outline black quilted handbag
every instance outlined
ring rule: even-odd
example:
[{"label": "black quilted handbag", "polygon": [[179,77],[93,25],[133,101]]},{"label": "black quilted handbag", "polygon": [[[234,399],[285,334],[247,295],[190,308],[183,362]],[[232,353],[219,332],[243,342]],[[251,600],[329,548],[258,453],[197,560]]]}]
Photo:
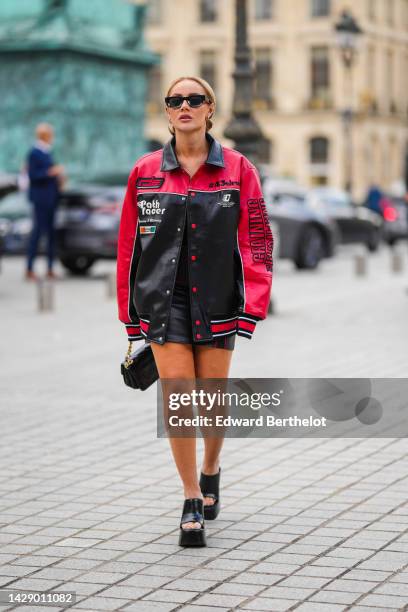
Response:
[{"label": "black quilted handbag", "polygon": [[153,353],[150,344],[146,344],[133,353],[131,352],[132,348],[132,342],[130,341],[127,353],[125,359],[121,365],[121,371],[125,384],[130,387],[136,389],[145,390],[155,382],[159,377]]}]

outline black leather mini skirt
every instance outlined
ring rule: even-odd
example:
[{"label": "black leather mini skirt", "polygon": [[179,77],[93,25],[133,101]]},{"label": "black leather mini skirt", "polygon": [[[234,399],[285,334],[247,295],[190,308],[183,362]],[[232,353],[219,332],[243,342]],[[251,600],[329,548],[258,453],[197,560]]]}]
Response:
[{"label": "black leather mini skirt", "polygon": [[188,286],[184,286],[176,283],[174,289],[168,324],[167,328],[166,341],[179,343],[196,344],[217,348],[223,348],[229,350],[233,350],[235,346],[235,340],[236,334],[228,336],[223,336],[207,342],[194,343],[192,332],[192,321],[191,317],[189,291]]}]

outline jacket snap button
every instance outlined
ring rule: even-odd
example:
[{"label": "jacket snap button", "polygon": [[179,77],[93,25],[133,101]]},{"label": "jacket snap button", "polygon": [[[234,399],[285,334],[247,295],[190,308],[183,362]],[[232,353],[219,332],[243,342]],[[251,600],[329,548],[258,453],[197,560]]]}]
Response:
[{"label": "jacket snap button", "polygon": [[194,230],[196,228],[196,224],[194,223],[192,223],[191,226]]},{"label": "jacket snap button", "polygon": [[192,287],[192,291],[195,292],[197,292],[197,287],[193,286],[195,287]]},{"label": "jacket snap button", "polygon": [[166,291],[166,294],[170,294],[170,290],[168,288]]},{"label": "jacket snap button", "polygon": [[176,261],[176,260],[174,257],[171,261],[173,262],[171,263],[175,263]]},{"label": "jacket snap button", "polygon": [[161,326],[164,327],[165,327],[165,323],[162,323]]},{"label": "jacket snap button", "polygon": [[192,261],[195,261],[197,259],[195,255],[192,255],[191,258]]},{"label": "jacket snap button", "polygon": [[178,226],[177,231],[181,231],[181,228],[179,227]]},{"label": "jacket snap button", "polygon": [[195,323],[196,325],[200,325],[201,323],[201,321],[200,320],[196,320]]}]

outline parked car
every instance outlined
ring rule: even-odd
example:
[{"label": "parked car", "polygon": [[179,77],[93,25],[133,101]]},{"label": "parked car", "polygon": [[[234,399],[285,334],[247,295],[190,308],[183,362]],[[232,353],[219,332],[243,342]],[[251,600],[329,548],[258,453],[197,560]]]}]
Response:
[{"label": "parked car", "polygon": [[[125,187],[110,187],[103,185],[82,185],[63,192],[59,201],[56,216],[57,253],[64,267],[74,274],[85,274],[99,258],[116,259],[117,237],[120,219],[120,213],[125,191]],[[0,233],[3,237],[4,252],[8,254],[25,254],[32,227],[32,209],[25,192],[16,192],[4,197],[0,202]],[[40,243],[39,252],[44,252],[45,244],[44,235]]]},{"label": "parked car", "polygon": [[87,273],[95,262],[99,259],[115,259],[117,252],[117,238],[120,220],[121,209],[125,193],[125,187],[120,187],[100,185],[82,185],[64,192],[60,198],[56,221],[57,240],[59,257],[64,267],[74,274],[82,275]]},{"label": "parked car", "polygon": [[368,250],[373,252],[377,250],[383,235],[383,223],[379,215],[364,207],[353,203],[349,194],[345,191],[339,189],[328,187],[319,187],[309,191],[307,197],[310,205],[317,210],[322,210],[336,222],[339,228],[341,244],[362,243],[367,246]]},{"label": "parked car", "polygon": [[322,211],[315,210],[307,203],[307,191],[290,180],[268,176],[265,172],[261,172],[261,179],[268,217],[279,238],[279,257],[292,260],[298,269],[315,269],[323,257],[333,257],[339,238],[336,224]]},{"label": "parked car", "polygon": [[385,242],[392,246],[394,244],[399,240],[408,238],[408,203],[403,196],[389,195],[385,194],[380,201],[380,214],[374,212],[378,217],[382,219],[383,227],[383,235]]},{"label": "parked car", "polygon": [[[28,240],[32,227],[32,211],[25,192],[17,191],[4,196],[0,202],[0,233],[3,238],[3,250],[4,254],[21,254],[26,252]],[[40,253],[43,250],[44,244],[42,239],[39,246]]]}]

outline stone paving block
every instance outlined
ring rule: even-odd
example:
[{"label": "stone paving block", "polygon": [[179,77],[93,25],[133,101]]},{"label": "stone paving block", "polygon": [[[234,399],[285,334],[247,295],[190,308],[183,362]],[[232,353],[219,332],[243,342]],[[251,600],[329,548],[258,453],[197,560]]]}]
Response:
[{"label": "stone paving block", "polygon": [[110,598],[118,598],[122,599],[135,600],[141,598],[154,589],[153,585],[149,587],[140,587],[126,586],[121,583],[119,585],[111,586],[105,589],[99,593],[99,596]]},{"label": "stone paving block", "polygon": [[346,580],[369,581],[377,583],[382,582],[391,576],[391,572],[386,572],[378,570],[368,570],[360,569],[360,565],[352,570],[348,571],[341,576],[342,579]]},{"label": "stone paving block", "polygon": [[388,571],[396,571],[404,567],[407,563],[407,556],[402,553],[380,551],[371,558],[365,561],[359,565],[359,568],[364,569],[368,569]]},{"label": "stone paving block", "polygon": [[386,594],[398,596],[405,598],[408,605],[408,583],[389,582],[379,586],[373,591],[372,595],[381,594],[387,595]]},{"label": "stone paving block", "polygon": [[95,571],[88,572],[83,573],[76,577],[76,582],[82,582],[95,583],[105,585],[113,584],[119,581],[128,577],[128,574],[116,572],[114,573]]},{"label": "stone paving block", "polygon": [[9,585],[8,588],[29,590],[29,589],[42,591],[52,589],[54,589],[63,582],[60,580],[54,580],[36,579],[31,577],[29,578],[22,578],[18,579]]},{"label": "stone paving block", "polygon": [[238,582],[240,584],[248,584],[270,586],[281,580],[284,576],[277,574],[266,574],[260,573],[246,572],[232,578],[230,581],[232,583]]},{"label": "stone paving block", "polygon": [[350,579],[346,580],[341,578],[333,581],[325,586],[325,590],[333,590],[338,591],[353,592],[362,594],[371,591],[374,587],[376,583],[368,581],[360,580],[352,580]]},{"label": "stone paving block", "polygon": [[359,593],[335,591],[331,590],[326,590],[324,589],[313,595],[309,600],[311,602],[317,602],[335,604],[351,604],[355,601],[360,597]]},{"label": "stone paving block", "polygon": [[169,589],[157,589],[149,595],[146,595],[143,599],[143,601],[156,601],[174,603],[182,604],[191,600],[197,596],[201,592],[199,591],[173,590]]},{"label": "stone paving block", "polygon": [[[212,594],[235,595],[248,597],[256,595],[262,591],[266,588],[262,585],[245,584],[236,582],[225,582],[217,587],[211,591]],[[203,585],[203,591],[205,588]]]},{"label": "stone paving block", "polygon": [[390,582],[401,582],[407,584],[408,584],[408,571],[402,571],[390,577]]},{"label": "stone paving block", "polygon": [[302,600],[312,595],[316,589],[312,587],[313,588],[303,588],[286,586],[280,586],[280,583],[269,588],[260,594],[260,597],[269,597],[279,599]]},{"label": "stone paving block", "polygon": [[166,584],[163,584],[163,588],[167,589],[176,590],[181,590],[194,591],[198,593],[210,589],[219,583],[218,579],[213,581],[207,580],[203,580],[191,579],[189,573],[183,578],[179,578],[175,580],[172,580],[168,578],[166,580]]},{"label": "stone paving block", "polygon": [[343,605],[339,605],[326,603],[312,602],[304,602],[299,605],[295,610],[303,612],[342,612],[347,608]]},{"label": "stone paving block", "polygon": [[332,579],[327,577],[323,577],[301,576],[297,574],[288,577],[282,580],[277,586],[282,587],[293,587],[311,589],[317,589],[328,583]]},{"label": "stone paving block", "polygon": [[298,565],[292,565],[281,563],[275,563],[263,561],[251,567],[249,571],[252,572],[268,573],[275,574],[288,575],[293,573],[302,566]]},{"label": "stone paving block", "polygon": [[246,596],[230,595],[223,595],[219,594],[207,593],[197,598],[194,603],[201,605],[208,606],[214,608],[220,607],[221,608],[232,609],[240,604],[248,598]]},{"label": "stone paving block", "polygon": [[283,612],[288,610],[294,605],[294,601],[280,599],[266,598],[260,598],[258,597],[249,602],[242,604],[241,608],[245,610],[252,610],[256,612],[260,611],[277,612]]},{"label": "stone paving block", "polygon": [[82,573],[82,570],[65,569],[56,567],[48,567],[37,571],[31,575],[32,578],[39,579],[43,578],[48,580],[52,579],[62,581],[66,580],[70,580],[76,576]]},{"label": "stone paving block", "polygon": [[94,568],[102,563],[100,560],[81,559],[77,557],[72,557],[70,558],[64,559],[55,565],[51,567],[55,568],[78,570],[86,570]]},{"label": "stone paving block", "polygon": [[148,575],[166,577],[178,577],[184,575],[188,571],[186,567],[178,566],[174,566],[159,564],[155,564],[146,567],[137,574],[140,575]]},{"label": "stone paving block", "polygon": [[103,610],[114,611],[128,604],[133,603],[128,600],[124,599],[112,598],[107,598],[100,596],[93,596],[82,601],[75,605],[75,609],[83,609],[95,611]]},{"label": "stone paving block", "polygon": [[359,600],[358,604],[364,606],[371,606],[373,609],[377,607],[381,607],[390,609],[394,607],[399,610],[405,609],[407,603],[407,599],[404,597],[394,596],[387,594],[377,594],[373,593],[366,596]]},{"label": "stone paving block", "polygon": [[73,591],[77,593],[77,595],[85,596],[89,596],[101,591],[105,588],[105,585],[100,584],[71,581],[65,582],[58,588],[63,591]]},{"label": "stone paving block", "polygon": [[[129,612],[170,612],[180,607],[180,603],[151,602],[153,601],[141,600],[143,601],[138,601],[125,605],[124,609]],[[199,612],[198,610],[195,612]]]}]

